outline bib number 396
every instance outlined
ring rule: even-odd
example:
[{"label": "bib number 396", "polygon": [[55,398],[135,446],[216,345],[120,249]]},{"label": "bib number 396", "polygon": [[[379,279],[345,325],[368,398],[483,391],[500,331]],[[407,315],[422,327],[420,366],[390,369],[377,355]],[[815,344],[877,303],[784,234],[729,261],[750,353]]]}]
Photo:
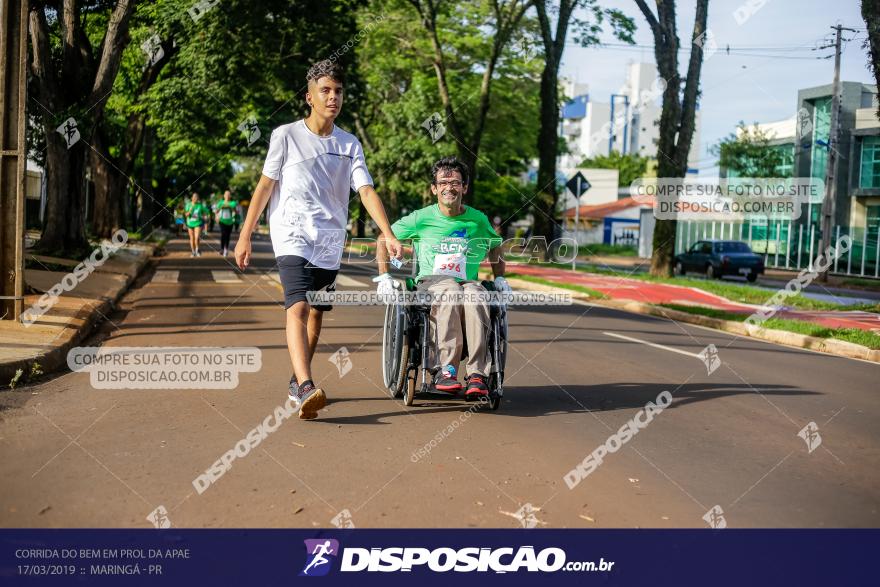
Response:
[{"label": "bib number 396", "polygon": [[461,279],[465,279],[466,261],[463,254],[440,254],[436,255],[434,265],[434,275],[440,275],[449,276]]}]

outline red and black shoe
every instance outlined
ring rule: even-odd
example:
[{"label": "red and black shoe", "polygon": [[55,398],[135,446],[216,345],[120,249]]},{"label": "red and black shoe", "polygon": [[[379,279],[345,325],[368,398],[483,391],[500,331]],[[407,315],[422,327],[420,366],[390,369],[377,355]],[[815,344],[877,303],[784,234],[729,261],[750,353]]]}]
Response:
[{"label": "red and black shoe", "polygon": [[467,384],[467,388],[465,394],[466,401],[480,401],[488,397],[489,393],[488,387],[485,381],[485,377],[480,374],[473,374],[468,377]]},{"label": "red and black shoe", "polygon": [[456,371],[455,367],[451,365],[448,365],[440,370],[435,377],[434,386],[436,390],[454,394],[456,394],[462,390],[462,385],[456,378]]}]

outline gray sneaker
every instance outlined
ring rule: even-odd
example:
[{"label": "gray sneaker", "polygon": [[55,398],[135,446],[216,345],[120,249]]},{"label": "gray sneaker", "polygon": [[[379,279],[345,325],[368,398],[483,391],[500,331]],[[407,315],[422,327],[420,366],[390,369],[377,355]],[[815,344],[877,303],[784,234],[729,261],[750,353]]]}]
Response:
[{"label": "gray sneaker", "polygon": [[300,386],[292,401],[296,405],[300,406],[299,419],[313,419],[317,417],[317,412],[326,406],[326,396],[323,390],[313,385],[308,385],[304,386]]},{"label": "gray sneaker", "polygon": [[299,391],[299,386],[295,375],[291,377],[289,384],[289,391],[288,396],[290,401],[298,405],[299,401],[297,395]]}]

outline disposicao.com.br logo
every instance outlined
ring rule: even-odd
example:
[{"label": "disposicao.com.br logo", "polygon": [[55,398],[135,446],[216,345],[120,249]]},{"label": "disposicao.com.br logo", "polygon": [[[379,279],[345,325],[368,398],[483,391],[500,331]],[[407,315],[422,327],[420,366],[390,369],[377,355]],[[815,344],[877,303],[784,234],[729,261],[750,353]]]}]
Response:
[{"label": "disposicao.com.br logo", "polygon": [[[432,549],[417,547],[397,547],[371,548],[349,547],[343,549],[339,572],[410,572],[421,568],[434,572],[483,572],[506,573],[519,572],[593,571],[608,572],[616,564],[603,558],[598,561],[567,561],[565,552],[562,548],[551,547],[536,551],[533,546],[491,548],[485,547],[473,547],[455,548],[443,547]],[[307,558],[306,564],[300,576],[310,576],[325,575],[331,567],[329,556],[335,557],[339,552],[338,542],[330,539],[306,540]]]}]

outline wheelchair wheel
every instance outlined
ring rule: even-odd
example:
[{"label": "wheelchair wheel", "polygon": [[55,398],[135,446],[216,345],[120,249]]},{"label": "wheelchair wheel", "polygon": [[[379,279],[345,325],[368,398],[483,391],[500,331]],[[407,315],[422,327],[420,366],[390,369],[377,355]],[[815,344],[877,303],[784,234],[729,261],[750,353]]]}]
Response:
[{"label": "wheelchair wheel", "polygon": [[499,409],[503,393],[503,373],[493,373],[490,377],[489,386],[490,390],[488,403],[490,409],[494,411]]},{"label": "wheelchair wheel", "polygon": [[503,395],[504,370],[505,368],[508,342],[507,315],[506,308],[499,308],[493,314],[493,322],[492,335],[490,339],[490,349],[493,365],[489,380],[489,408],[494,411],[499,409]]},{"label": "wheelchair wheel", "polygon": [[405,309],[402,305],[390,304],[386,308],[386,313],[383,331],[382,359],[383,369],[383,382],[392,398],[398,398],[404,397],[409,355],[409,347],[406,335],[406,326],[407,318]]},{"label": "wheelchair wheel", "polygon": [[413,369],[411,375],[406,376],[405,387],[403,395],[404,402],[406,406],[412,406],[413,404],[418,381],[418,375],[419,369]]}]

